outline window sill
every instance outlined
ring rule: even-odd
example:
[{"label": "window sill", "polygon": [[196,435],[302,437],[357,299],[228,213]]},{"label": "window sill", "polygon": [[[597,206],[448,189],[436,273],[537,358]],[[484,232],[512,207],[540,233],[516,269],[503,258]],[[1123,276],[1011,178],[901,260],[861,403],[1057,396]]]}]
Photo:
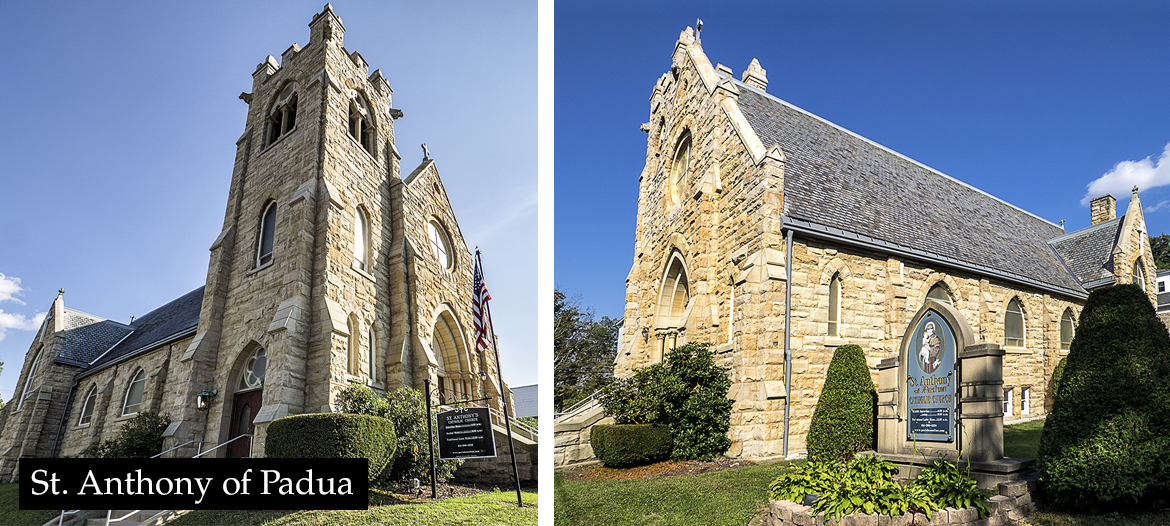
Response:
[{"label": "window sill", "polygon": [[91,423],[86,423],[84,424],[78,424],[73,427],[76,429],[87,428],[91,426]]},{"label": "window sill", "polygon": [[358,267],[357,262],[352,262],[350,267],[354,272],[363,277],[376,284],[376,279],[373,275],[362,269]]},{"label": "window sill", "polygon": [[275,259],[247,271],[245,275],[250,276],[268,268],[274,265]]},{"label": "window sill", "polygon": [[1025,347],[1002,347],[1006,354],[1032,354],[1032,351],[1031,351]]},{"label": "window sill", "polygon": [[274,141],[261,149],[259,153],[261,155],[265,153],[283,141],[287,137],[293,134],[297,129],[297,125],[295,125]]},{"label": "window sill", "polygon": [[114,422],[119,422],[131,419],[132,418],[139,414],[139,412],[135,412],[135,413],[124,414],[114,419]]},{"label": "window sill", "polygon": [[823,345],[826,347],[837,347],[848,344],[848,340],[841,338],[837,336],[826,336]]},{"label": "window sill", "polygon": [[359,142],[350,134],[348,128],[345,134],[350,140],[357,149],[362,152],[366,154],[375,165],[379,164],[378,163],[377,159],[372,152],[366,150],[364,146]]}]

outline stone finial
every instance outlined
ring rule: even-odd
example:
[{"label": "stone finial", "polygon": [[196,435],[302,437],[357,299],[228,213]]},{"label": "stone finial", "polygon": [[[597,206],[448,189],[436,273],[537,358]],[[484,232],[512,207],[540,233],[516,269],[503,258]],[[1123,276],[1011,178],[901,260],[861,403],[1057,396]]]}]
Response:
[{"label": "stone finial", "polygon": [[762,68],[757,59],[753,58],[747,69],[743,72],[742,81],[747,84],[762,91],[766,91],[768,80],[766,76],[766,70]]},{"label": "stone finial", "polygon": [[688,27],[680,33],[679,39],[683,44],[689,44],[695,42],[695,37],[693,28]]},{"label": "stone finial", "polygon": [[1109,194],[1105,194],[1090,201],[1091,222],[1094,225],[1114,219],[1116,216],[1116,199]]},{"label": "stone finial", "polygon": [[1135,185],[1132,190],[1133,195],[1135,196],[1137,195],[1139,191],[1139,187],[1136,185]]}]

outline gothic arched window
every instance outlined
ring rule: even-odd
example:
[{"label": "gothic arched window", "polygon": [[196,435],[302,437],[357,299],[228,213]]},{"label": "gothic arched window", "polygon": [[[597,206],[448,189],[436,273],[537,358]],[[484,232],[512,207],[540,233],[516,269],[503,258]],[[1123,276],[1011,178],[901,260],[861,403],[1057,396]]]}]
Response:
[{"label": "gothic arched window", "polygon": [[432,249],[441,267],[449,269],[453,266],[450,241],[445,229],[437,220],[432,219],[428,224],[428,235]]},{"label": "gothic arched window", "polygon": [[360,328],[357,319],[351,316],[349,323],[349,341],[347,359],[347,370],[350,375],[357,376],[360,374]]},{"label": "gothic arched window", "polygon": [[377,358],[377,346],[376,331],[373,323],[371,323],[368,334],[369,371],[370,371],[369,377],[371,382],[376,383],[378,382],[378,366],[379,362]]},{"label": "gothic arched window", "polygon": [[374,131],[368,107],[364,98],[360,93],[355,93],[350,105],[349,125],[348,130],[350,136],[355,140],[369,153],[373,154],[374,135]]},{"label": "gothic arched window", "polygon": [[263,387],[267,359],[265,349],[261,347],[255,350],[244,363],[244,367],[240,375],[240,381],[237,387],[237,392],[261,388]]},{"label": "gothic arched window", "polygon": [[689,134],[685,134],[676,149],[671,168],[671,172],[670,183],[671,191],[670,195],[672,204],[677,204],[684,198],[687,180],[687,175],[692,141]]},{"label": "gothic arched window", "polygon": [[1146,289],[1146,285],[1144,277],[1144,271],[1140,259],[1135,262],[1133,269],[1133,273],[1132,278],[1134,284],[1138,284],[1144,292]]},{"label": "gothic arched window", "polygon": [[35,356],[26,379],[22,393],[18,402],[18,410],[21,409],[24,400],[30,393],[32,384],[38,371],[43,351],[44,350],[39,350]]},{"label": "gothic arched window", "polygon": [[293,86],[289,85],[273,104],[273,108],[266,120],[265,146],[271,145],[286,134],[292,131],[296,124],[297,96]]},{"label": "gothic arched window", "polygon": [[1061,350],[1069,350],[1075,333],[1073,314],[1071,309],[1066,309],[1061,319],[1060,332],[1060,346]]},{"label": "gothic arched window", "polygon": [[940,284],[937,284],[928,291],[926,298],[935,300],[953,306],[953,302],[951,297],[945,287]]},{"label": "gothic arched window", "polygon": [[82,408],[79,420],[78,425],[85,425],[90,423],[94,409],[97,394],[96,385],[95,385],[90,388],[87,394]]},{"label": "gothic arched window", "polygon": [[145,382],[145,374],[143,369],[139,369],[133,377],[127,389],[123,406],[122,415],[128,415],[140,412]]},{"label": "gothic arched window", "polygon": [[259,234],[257,246],[257,253],[256,266],[264,265],[272,261],[273,253],[275,222],[276,206],[276,201],[271,201],[266,207],[262,215],[259,227]]},{"label": "gothic arched window", "polygon": [[368,270],[367,259],[369,241],[368,230],[368,224],[365,213],[360,207],[355,209],[354,250],[354,265],[359,269],[364,270]]},{"label": "gothic arched window", "polygon": [[840,274],[838,273],[831,278],[829,286],[828,317],[828,335],[834,337],[838,336],[840,315]]},{"label": "gothic arched window", "polygon": [[1004,325],[1004,347],[1024,347],[1025,343],[1024,335],[1025,335],[1024,313],[1022,306],[1017,298],[1013,298],[1008,304],[1006,309]]}]

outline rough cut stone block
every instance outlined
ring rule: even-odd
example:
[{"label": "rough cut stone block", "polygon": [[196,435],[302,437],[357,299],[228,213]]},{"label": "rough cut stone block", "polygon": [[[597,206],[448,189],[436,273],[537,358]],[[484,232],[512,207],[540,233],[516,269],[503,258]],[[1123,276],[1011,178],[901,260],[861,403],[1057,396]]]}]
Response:
[{"label": "rough cut stone block", "polygon": [[908,514],[903,514],[889,517],[889,526],[907,526],[911,523],[913,518],[912,514],[906,513]]},{"label": "rough cut stone block", "polygon": [[949,521],[948,516],[949,518],[948,509],[940,509],[938,510],[934,510],[932,513],[929,524],[931,526],[946,526]]},{"label": "rough cut stone block", "polygon": [[1028,483],[1019,479],[1014,481],[998,483],[999,494],[1003,496],[1013,497],[1017,497],[1028,492]]},{"label": "rough cut stone block", "polygon": [[791,507],[791,503],[787,501],[772,501],[772,505],[773,515],[776,519],[785,523],[791,523],[792,521],[793,513]]},{"label": "rough cut stone block", "polygon": [[918,525],[920,526],[924,526],[929,524],[929,520],[924,513],[914,513],[912,519],[912,524]]},{"label": "rough cut stone block", "polygon": [[950,511],[950,521],[954,524],[966,524],[971,523],[978,519],[978,509],[973,507],[971,508],[967,508]]},{"label": "rough cut stone block", "polygon": [[1015,507],[1015,500],[1014,498],[1002,495],[992,496],[987,502],[993,512],[1007,512]]},{"label": "rough cut stone block", "polygon": [[853,522],[854,526],[878,526],[878,519],[879,515],[875,514],[855,514]]}]

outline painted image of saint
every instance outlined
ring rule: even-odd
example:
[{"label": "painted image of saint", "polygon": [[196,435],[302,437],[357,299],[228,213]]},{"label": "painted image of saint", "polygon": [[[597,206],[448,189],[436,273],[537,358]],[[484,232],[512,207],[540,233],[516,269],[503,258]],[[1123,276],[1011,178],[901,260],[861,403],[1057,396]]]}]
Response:
[{"label": "painted image of saint", "polygon": [[942,357],[941,344],[941,338],[936,332],[935,322],[931,321],[926,324],[921,340],[922,345],[917,357],[920,368],[925,374],[931,374],[935,372],[941,364]]}]

